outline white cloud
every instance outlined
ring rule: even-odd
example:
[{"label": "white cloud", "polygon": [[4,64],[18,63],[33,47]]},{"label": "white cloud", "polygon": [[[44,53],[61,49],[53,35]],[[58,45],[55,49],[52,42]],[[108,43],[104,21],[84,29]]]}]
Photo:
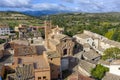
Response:
[{"label": "white cloud", "polygon": [[24,8],[29,7],[32,6],[30,4],[31,0],[0,0],[0,7],[7,7],[12,8],[12,7],[16,8],[14,7],[19,8],[23,8],[26,7]]},{"label": "white cloud", "polygon": [[[8,8],[10,10],[15,10],[13,9],[18,10],[16,9],[21,10],[63,10],[72,11],[76,11],[80,12],[78,11],[89,12],[105,12],[116,11],[120,11],[120,1],[118,0],[58,0],[58,1],[58,3],[57,2],[51,3],[42,3],[45,2],[45,1],[37,3],[32,3],[33,0],[0,0],[0,8]],[[59,1],[63,1],[61,2],[59,2]],[[51,1],[53,0],[49,0]]]},{"label": "white cloud", "polygon": [[8,8],[12,10],[14,9],[17,10],[17,7],[19,11],[20,9],[23,10],[66,10],[67,8],[67,7],[61,4],[51,3],[34,3],[33,5],[32,0],[1,0],[0,7],[1,8]]},{"label": "white cloud", "polygon": [[[72,9],[73,8],[74,9],[75,8],[77,12],[78,9],[78,11],[89,12],[107,12],[116,11],[120,11],[120,7],[119,9],[120,5],[120,1],[118,0],[72,0],[74,3],[71,2],[71,4],[77,5],[76,9],[73,5]],[[65,1],[69,3],[70,3],[71,0],[63,0]]]},{"label": "white cloud", "polygon": [[63,10],[67,9],[66,6],[65,6],[61,4],[48,3],[38,3],[40,4],[35,4],[31,7],[35,10],[35,9],[38,10]]}]

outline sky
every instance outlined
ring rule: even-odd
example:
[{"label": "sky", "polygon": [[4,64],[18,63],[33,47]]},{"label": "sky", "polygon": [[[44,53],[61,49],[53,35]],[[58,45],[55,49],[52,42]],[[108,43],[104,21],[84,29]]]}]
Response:
[{"label": "sky", "polygon": [[33,11],[49,10],[58,10],[62,11],[60,10],[79,12],[120,12],[120,0],[0,0],[0,11],[9,11],[7,10],[16,11],[28,11],[26,10]]}]

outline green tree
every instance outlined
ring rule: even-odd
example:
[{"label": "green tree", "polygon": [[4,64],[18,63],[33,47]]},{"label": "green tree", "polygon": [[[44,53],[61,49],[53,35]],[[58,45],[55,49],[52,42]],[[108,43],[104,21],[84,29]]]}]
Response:
[{"label": "green tree", "polygon": [[19,38],[19,32],[15,32],[15,33],[17,37],[15,38]]},{"label": "green tree", "polygon": [[0,44],[7,42],[5,41],[7,40],[1,39],[0,40]]},{"label": "green tree", "polygon": [[107,49],[106,49],[103,54],[102,58],[103,60],[110,59],[120,59],[120,49],[116,47],[112,47]]},{"label": "green tree", "polygon": [[8,24],[13,31],[14,29],[14,27],[18,25],[18,22],[9,22]]},{"label": "green tree", "polygon": [[104,77],[105,73],[109,71],[109,68],[105,67],[100,64],[99,63],[96,67],[91,70],[91,75],[95,78],[99,80],[100,80]]},{"label": "green tree", "polygon": [[115,30],[109,30],[105,35],[105,37],[109,38],[107,39],[112,39],[115,32]]}]

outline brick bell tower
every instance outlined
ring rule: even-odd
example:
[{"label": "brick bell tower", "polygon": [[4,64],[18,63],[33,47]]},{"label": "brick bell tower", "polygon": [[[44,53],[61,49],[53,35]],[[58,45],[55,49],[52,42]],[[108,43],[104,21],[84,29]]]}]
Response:
[{"label": "brick bell tower", "polygon": [[51,31],[51,21],[44,21],[44,25],[45,29],[44,27],[45,31],[45,44],[48,50],[49,48],[49,35]]}]

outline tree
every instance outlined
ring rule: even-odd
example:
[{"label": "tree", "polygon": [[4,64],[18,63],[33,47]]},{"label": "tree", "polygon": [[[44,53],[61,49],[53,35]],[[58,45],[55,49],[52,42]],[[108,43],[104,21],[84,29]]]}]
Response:
[{"label": "tree", "polygon": [[113,29],[111,30],[110,30],[105,34],[105,38],[106,37],[109,39],[113,39],[113,34],[114,36],[115,30]]},{"label": "tree", "polygon": [[18,25],[18,22],[9,22],[8,24],[10,27],[10,29],[14,30],[14,27]]},{"label": "tree", "polygon": [[96,67],[91,70],[91,73],[92,77],[96,78],[96,79],[100,80],[104,77],[105,73],[109,71],[109,68],[105,67],[100,64],[99,63]]},{"label": "tree", "polygon": [[120,59],[120,49],[116,47],[112,47],[107,49],[106,49],[103,54],[102,58],[103,60],[110,59]]},{"label": "tree", "polygon": [[0,40],[0,44],[7,42],[5,41],[7,40],[1,39]]}]

